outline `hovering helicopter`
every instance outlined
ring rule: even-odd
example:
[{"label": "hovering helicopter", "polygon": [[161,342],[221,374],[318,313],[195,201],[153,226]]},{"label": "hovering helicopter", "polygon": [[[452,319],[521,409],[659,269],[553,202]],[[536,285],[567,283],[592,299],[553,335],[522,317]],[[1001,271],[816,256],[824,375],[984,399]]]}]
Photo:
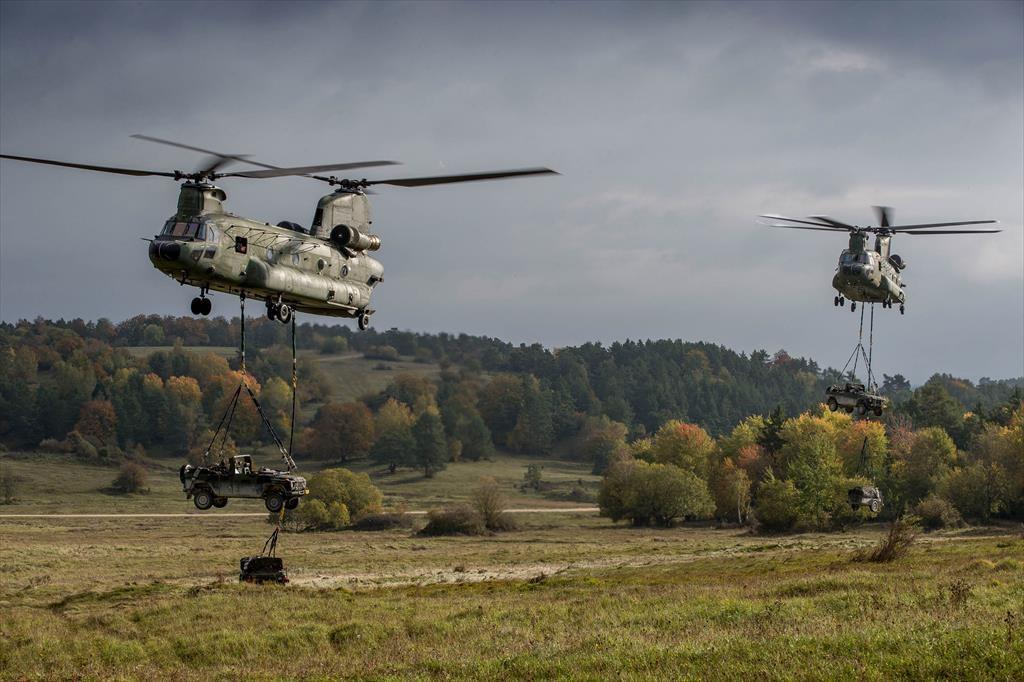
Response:
[{"label": "hovering helicopter", "polygon": [[[878,226],[855,226],[824,216],[811,216],[807,219],[795,219],[777,215],[760,215],[762,219],[800,224],[767,223],[769,227],[794,229],[849,232],[849,245],[841,254],[831,286],[839,292],[834,298],[834,307],[844,306],[846,297],[851,301],[850,311],[856,311],[856,302],[881,303],[884,308],[891,308],[896,301],[900,303],[900,313],[904,315],[906,298],[901,273],[908,265],[899,255],[890,253],[891,239],[897,233],[917,235],[976,234],[1001,232],[1001,230],[935,230],[931,228],[996,223],[994,219],[893,226],[892,222],[893,208],[875,205]],[[869,234],[875,234],[874,249],[868,248]]]},{"label": "hovering helicopter", "polygon": [[[383,264],[367,254],[382,247],[380,237],[369,232],[372,224],[367,188],[377,185],[413,187],[558,173],[545,167],[442,176],[359,180],[320,175],[326,172],[393,165],[397,162],[383,160],[284,168],[254,161],[246,155],[225,154],[144,135],[132,135],[136,138],[205,154],[210,157],[195,172],[142,170],[101,166],[2,154],[0,158],[132,176],[160,176],[182,181],[176,212],[166,221],[160,233],[149,240],[149,258],[156,268],[181,284],[199,288],[199,295],[190,302],[193,315],[209,315],[213,307],[208,292],[218,291],[265,301],[268,318],[287,324],[296,310],[320,315],[356,318],[360,329],[366,329],[374,310],[368,307],[374,287],[383,280]],[[286,176],[308,177],[338,188],[318,201],[309,230],[285,220],[274,225],[227,212],[224,207],[226,192],[212,183],[220,178],[266,179]],[[260,169],[221,173],[226,165],[243,162]]]}]

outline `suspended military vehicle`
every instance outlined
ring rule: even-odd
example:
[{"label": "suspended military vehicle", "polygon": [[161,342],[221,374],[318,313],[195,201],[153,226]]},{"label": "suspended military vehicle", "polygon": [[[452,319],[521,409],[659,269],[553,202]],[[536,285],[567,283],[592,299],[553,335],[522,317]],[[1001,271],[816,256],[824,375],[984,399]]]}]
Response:
[{"label": "suspended military vehicle", "polygon": [[[383,279],[383,264],[368,254],[381,248],[381,237],[371,233],[372,222],[367,188],[379,185],[412,187],[552,174],[558,174],[547,168],[529,168],[443,176],[394,178],[378,180],[340,178],[322,173],[394,165],[393,161],[380,160],[284,168],[255,161],[245,155],[228,154],[143,135],[131,137],[206,154],[209,158],[194,172],[140,170],[0,154],[0,158],[138,177],[159,176],[181,182],[177,209],[150,242],[149,258],[156,268],[181,284],[199,288],[199,295],[191,301],[191,313],[209,316],[213,307],[208,292],[217,291],[265,301],[268,317],[287,324],[294,311],[357,319],[360,329],[366,329],[374,310],[370,306],[372,291]],[[298,175],[326,183],[338,189],[318,200],[309,229],[289,221],[272,224],[239,216],[225,211],[226,192],[213,183],[220,178],[266,179]],[[224,167],[238,162],[256,166],[257,170],[222,172]]]},{"label": "suspended military vehicle", "polygon": [[[851,301],[850,310],[855,311],[857,302],[880,303],[888,309],[899,303],[901,315],[905,312],[906,296],[901,274],[908,264],[902,257],[891,252],[891,238],[897,234],[923,235],[976,234],[996,233],[1002,230],[939,230],[935,228],[996,223],[995,219],[903,225],[892,225],[893,208],[875,205],[874,209],[879,224],[875,226],[858,226],[835,220],[827,216],[811,216],[806,219],[794,219],[779,215],[760,215],[761,219],[769,220],[768,227],[835,232],[844,230],[850,234],[848,248],[842,251],[832,284],[838,294],[834,298],[834,306],[843,307],[847,298]],[[871,233],[875,235],[873,249],[869,245]]]}]

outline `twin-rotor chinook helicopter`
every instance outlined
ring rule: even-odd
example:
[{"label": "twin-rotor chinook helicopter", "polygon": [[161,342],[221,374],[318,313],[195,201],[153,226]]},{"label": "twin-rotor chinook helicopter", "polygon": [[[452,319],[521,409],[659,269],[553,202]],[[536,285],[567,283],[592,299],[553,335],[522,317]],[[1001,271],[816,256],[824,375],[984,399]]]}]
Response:
[{"label": "twin-rotor chinook helicopter", "polygon": [[[557,173],[545,167],[457,175],[369,180],[353,180],[321,175],[325,172],[394,165],[394,161],[372,161],[283,168],[251,160],[248,156],[225,154],[143,135],[133,135],[137,138],[206,154],[211,157],[200,169],[191,173],[127,169],[0,154],[2,158],[131,176],[160,176],[182,181],[176,212],[150,242],[149,257],[156,268],[184,285],[199,287],[199,296],[191,301],[192,314],[209,315],[213,306],[207,295],[211,290],[264,300],[268,317],[287,324],[295,310],[321,315],[356,318],[360,329],[366,329],[373,311],[369,306],[373,289],[383,278],[383,265],[367,253],[381,248],[381,238],[369,232],[372,221],[365,189],[375,185],[412,187]],[[212,183],[220,178],[272,178],[295,175],[315,179],[338,188],[318,201],[309,231],[288,220],[275,225],[231,214],[223,208],[227,193]],[[260,170],[220,172],[225,165],[242,162],[255,166]]]},{"label": "twin-rotor chinook helicopter", "polygon": [[[844,223],[825,216],[811,216],[806,219],[795,219],[777,215],[761,215],[762,219],[796,224],[769,223],[769,227],[827,231],[848,231],[850,236],[848,248],[842,251],[832,284],[839,294],[834,297],[834,306],[843,306],[847,297],[851,302],[850,311],[856,311],[856,302],[881,303],[883,307],[891,308],[897,301],[900,305],[900,313],[904,314],[906,297],[900,273],[906,268],[906,263],[899,255],[890,253],[891,239],[895,234],[928,235],[997,233],[1002,230],[936,230],[932,228],[996,223],[994,219],[893,226],[891,222],[893,212],[890,207],[874,206],[879,226],[860,226]],[[870,233],[875,235],[874,249],[868,247]]]}]

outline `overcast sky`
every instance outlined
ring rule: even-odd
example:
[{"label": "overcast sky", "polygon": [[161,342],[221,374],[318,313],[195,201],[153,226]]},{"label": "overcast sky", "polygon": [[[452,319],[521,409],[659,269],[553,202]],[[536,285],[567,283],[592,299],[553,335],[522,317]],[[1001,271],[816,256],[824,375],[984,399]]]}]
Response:
[{"label": "overcast sky", "polygon": [[[382,188],[372,199],[386,280],[375,292],[376,327],[483,334],[549,346],[666,337],[717,342],[740,351],[784,349],[841,368],[856,341],[858,315],[833,307],[830,283],[845,234],[774,230],[755,224],[756,213],[827,214],[848,222],[869,224],[872,204],[894,205],[898,222],[999,218],[1006,231],[993,236],[896,237],[893,248],[909,262],[907,315],[876,309],[876,370],[921,382],[937,370],[971,378],[1024,376],[1024,2],[780,3],[301,3],[0,2],[0,147],[3,153],[160,170],[194,169],[197,155],[128,138],[144,132],[285,166],[395,158],[406,175],[548,165],[562,176],[425,188]],[[122,319],[143,312],[185,314],[192,295],[152,268],[140,237],[151,237],[174,210],[178,186],[163,178],[138,179],[5,161],[0,163],[0,319],[73,317]],[[289,218],[307,226],[325,186],[309,179],[223,180],[231,211],[273,222]],[[213,312],[234,315],[238,303],[219,294]]]}]

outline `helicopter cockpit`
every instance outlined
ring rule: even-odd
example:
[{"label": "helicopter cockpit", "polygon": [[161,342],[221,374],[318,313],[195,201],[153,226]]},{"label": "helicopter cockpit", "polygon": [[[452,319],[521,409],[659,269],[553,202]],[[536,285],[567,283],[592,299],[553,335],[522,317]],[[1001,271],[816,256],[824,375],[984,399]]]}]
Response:
[{"label": "helicopter cockpit", "polygon": [[195,217],[182,220],[177,217],[173,217],[167,220],[161,233],[157,236],[157,240],[194,241],[206,241],[215,242],[219,240],[219,234],[212,224],[207,223],[201,219]]}]

